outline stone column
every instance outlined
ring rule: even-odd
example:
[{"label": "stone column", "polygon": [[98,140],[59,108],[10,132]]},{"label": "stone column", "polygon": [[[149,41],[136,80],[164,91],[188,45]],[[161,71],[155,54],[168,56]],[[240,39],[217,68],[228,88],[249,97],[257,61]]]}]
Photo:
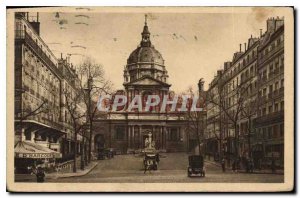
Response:
[{"label": "stone column", "polygon": [[129,147],[131,150],[132,146],[132,126],[129,126]]},{"label": "stone column", "polygon": [[68,144],[68,154],[72,152],[71,149],[72,151],[71,145],[71,141],[69,139]]},{"label": "stone column", "polygon": [[[76,151],[77,153],[81,151],[80,147],[81,148],[81,143],[80,142],[78,142],[77,151]],[[78,152],[77,151],[78,151]]]},{"label": "stone column", "polygon": [[157,139],[157,127],[154,127],[153,136],[154,139],[157,144],[158,137]]},{"label": "stone column", "polygon": [[163,126],[160,127],[161,133],[161,139],[160,137],[161,141],[161,149],[164,149],[164,135]]},{"label": "stone column", "polygon": [[166,137],[165,136],[165,128],[166,127],[162,126],[162,148],[165,149],[166,148],[165,141]]},{"label": "stone column", "polygon": [[127,128],[127,145],[128,143],[127,149],[131,148],[130,147],[130,125],[128,125]]},{"label": "stone column", "polygon": [[139,149],[143,149],[143,144],[142,131],[142,126],[141,125],[137,126],[139,127]]}]

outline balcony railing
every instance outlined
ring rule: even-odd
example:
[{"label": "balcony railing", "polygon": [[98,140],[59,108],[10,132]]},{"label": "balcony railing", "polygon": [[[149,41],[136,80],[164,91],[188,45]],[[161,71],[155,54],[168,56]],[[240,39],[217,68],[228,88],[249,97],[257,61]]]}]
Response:
[{"label": "balcony railing", "polygon": [[43,118],[43,123],[54,128],[58,130],[62,130],[63,128],[63,126],[61,124],[47,118]]},{"label": "balcony railing", "polygon": [[284,111],[282,110],[283,111],[279,111],[264,115],[261,116],[256,118],[256,123],[264,123],[270,121],[278,120],[283,119],[284,115]]},{"label": "balcony railing", "polygon": [[275,54],[282,49],[283,49],[284,45],[284,44],[282,41],[280,44],[275,47],[270,51],[268,51],[268,53],[264,55],[263,56],[261,51],[260,54],[258,61],[259,64],[257,65],[262,65],[260,64],[266,61],[266,60],[270,58]]}]

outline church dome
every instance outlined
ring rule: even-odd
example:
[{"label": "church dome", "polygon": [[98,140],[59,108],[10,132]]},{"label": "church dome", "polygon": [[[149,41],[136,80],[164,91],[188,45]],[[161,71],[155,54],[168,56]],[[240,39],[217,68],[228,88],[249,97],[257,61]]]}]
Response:
[{"label": "church dome", "polygon": [[129,57],[127,61],[127,64],[139,63],[146,62],[156,63],[162,65],[164,65],[164,61],[160,52],[155,49],[154,46],[146,47],[140,46],[132,52]]},{"label": "church dome", "polygon": [[147,76],[151,77],[162,82],[166,83],[168,78],[168,73],[164,65],[164,60],[160,52],[151,44],[150,37],[150,33],[149,29],[147,25],[147,20],[146,19],[142,34],[142,39],[139,46],[132,52],[127,60],[127,64],[124,69],[124,79],[125,83],[131,82]]}]

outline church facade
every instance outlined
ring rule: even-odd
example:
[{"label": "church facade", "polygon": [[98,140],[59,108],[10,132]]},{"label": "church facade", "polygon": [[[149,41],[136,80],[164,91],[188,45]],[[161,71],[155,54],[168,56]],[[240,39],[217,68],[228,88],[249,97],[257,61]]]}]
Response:
[{"label": "church facade", "polygon": [[[139,151],[144,148],[144,142],[151,131],[156,150],[163,152],[179,152],[188,151],[194,142],[188,136],[186,122],[183,115],[177,112],[160,112],[158,105],[149,111],[139,110],[131,112],[108,112],[106,118],[99,119],[95,120],[93,147],[95,153],[100,148],[108,147],[113,148],[122,153],[129,153]],[[142,39],[139,46],[132,52],[127,60],[127,64],[124,70],[124,90],[119,90],[118,93],[127,96],[127,107],[136,95],[142,96],[142,103],[146,104],[146,98],[150,95],[158,95],[162,101],[163,96],[173,94],[170,90],[171,84],[168,83],[168,73],[165,66],[165,62],[159,51],[155,49],[150,40],[150,32],[148,28],[147,21],[145,23],[142,34]]]}]

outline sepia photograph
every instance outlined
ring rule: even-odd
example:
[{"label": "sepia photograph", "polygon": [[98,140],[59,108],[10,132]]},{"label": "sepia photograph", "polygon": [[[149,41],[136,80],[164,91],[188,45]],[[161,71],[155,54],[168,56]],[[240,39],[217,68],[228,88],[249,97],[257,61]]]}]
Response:
[{"label": "sepia photograph", "polygon": [[13,192],[210,192],[263,192],[290,191],[294,188],[294,7],[75,7],[27,7],[19,8],[7,7],[7,132],[7,190]]}]

